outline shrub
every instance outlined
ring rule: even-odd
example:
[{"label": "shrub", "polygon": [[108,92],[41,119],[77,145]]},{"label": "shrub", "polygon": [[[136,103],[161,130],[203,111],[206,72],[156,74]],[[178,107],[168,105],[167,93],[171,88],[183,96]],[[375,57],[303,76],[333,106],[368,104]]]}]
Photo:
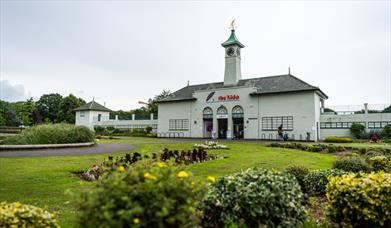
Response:
[{"label": "shrub", "polygon": [[358,139],[359,139],[363,138],[365,131],[365,126],[361,124],[355,123],[353,123],[350,128],[350,131],[353,136]]},{"label": "shrub", "polygon": [[244,224],[248,227],[297,227],[301,225],[305,218],[305,212],[302,203],[303,194],[296,180],[290,175],[285,174],[269,170],[254,168],[225,177],[217,179],[217,182],[209,190],[201,205],[203,213],[203,227],[224,227],[237,225],[241,228]]},{"label": "shrub", "polygon": [[310,195],[315,196],[322,196],[324,195],[326,190],[326,186],[328,182],[328,177],[331,176],[339,176],[345,174],[346,172],[342,170],[332,169],[334,170],[316,170],[311,172],[305,176],[304,180],[305,192],[306,192]]},{"label": "shrub", "polygon": [[343,137],[329,136],[331,137],[326,137],[324,141],[330,143],[352,143],[353,141],[351,137]]},{"label": "shrub", "polygon": [[152,127],[151,126],[147,126],[145,129],[146,134],[148,134],[152,132]]},{"label": "shrub", "polygon": [[12,203],[0,202],[0,227],[58,227],[56,220],[56,215],[37,207],[29,205],[25,205],[18,202]]},{"label": "shrub", "polygon": [[356,156],[350,156],[348,157],[343,157],[337,160],[333,163],[333,168],[343,170],[347,172],[369,172],[371,171],[371,167],[370,166],[363,158]]},{"label": "shrub", "polygon": [[391,227],[391,212],[390,208],[391,196],[391,174],[380,172],[378,173],[364,174],[349,174],[342,177],[331,177],[327,186],[327,191],[326,195],[328,200],[326,210],[326,215],[332,222],[340,224],[343,227]]},{"label": "shrub", "polygon": [[381,133],[381,137],[385,139],[391,139],[391,124],[389,124],[385,126]]},{"label": "shrub", "polygon": [[382,156],[375,156],[368,159],[368,160],[372,167],[375,172],[382,171],[390,172],[391,170],[391,161],[390,157]]},{"label": "shrub", "polygon": [[74,143],[79,143],[90,142],[94,141],[95,136],[93,132],[84,126],[78,126],[67,124],[48,124],[44,125],[40,125],[36,126],[26,129],[18,135],[9,138],[4,140],[4,144],[22,145],[25,144],[51,144]]},{"label": "shrub", "polygon": [[87,191],[82,194],[78,205],[79,215],[78,222],[81,227],[187,227],[196,227],[198,223],[199,219],[196,212],[197,205],[201,200],[203,193],[203,189],[202,185],[195,181],[191,174],[181,170],[181,167],[176,167],[168,166],[164,163],[155,163],[155,164],[139,162],[128,169],[126,169],[120,165],[116,171],[104,176],[100,181],[96,183],[94,191]]},{"label": "shrub", "polygon": [[287,168],[286,167],[285,172],[290,174],[294,176],[298,182],[303,192],[305,192],[305,188],[304,181],[305,176],[309,173],[309,169],[303,166],[291,166]]},{"label": "shrub", "polygon": [[96,134],[100,134],[99,135],[104,133],[106,131],[105,127],[99,126],[94,126],[94,130]]},{"label": "shrub", "polygon": [[377,150],[369,150],[371,151],[367,151],[365,154],[365,156],[367,160],[371,158],[372,157],[378,156],[382,156],[385,154],[381,151]]}]

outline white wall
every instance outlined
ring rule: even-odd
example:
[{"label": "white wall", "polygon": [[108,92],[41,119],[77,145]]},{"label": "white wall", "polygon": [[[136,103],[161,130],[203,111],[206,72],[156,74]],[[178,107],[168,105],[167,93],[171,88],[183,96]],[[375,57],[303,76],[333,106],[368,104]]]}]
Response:
[{"label": "white wall", "polygon": [[[391,122],[391,113],[370,113],[366,114],[350,114],[346,115],[328,114],[322,114],[320,118],[320,122],[365,122],[366,127],[366,131],[375,130],[381,130],[379,129],[369,129],[368,126],[368,122],[375,122],[384,121]],[[323,139],[330,136],[351,136],[350,131],[350,129],[320,129],[321,137],[321,139]]]},{"label": "white wall", "polygon": [[[102,119],[109,119],[109,112],[103,111],[86,110],[86,111],[76,111],[76,120],[75,125],[79,125],[86,126],[93,130],[94,126],[93,125],[94,117],[97,117],[100,113],[102,117]],[[80,114],[83,112],[84,112],[84,116],[83,118]]]},{"label": "white wall", "polygon": [[[187,101],[184,101],[180,102],[175,102],[159,103],[158,106],[158,127],[157,132],[158,134],[175,133],[179,133],[184,137],[191,137],[191,119],[192,121],[191,114],[192,114],[191,110],[192,102]],[[171,119],[185,119],[189,120],[189,129],[186,131],[170,131],[169,128],[169,120]]]},{"label": "white wall", "polygon": [[290,93],[280,94],[274,94],[262,96],[259,97],[259,111],[260,121],[259,125],[260,133],[260,138],[266,137],[267,140],[269,138],[269,134],[273,134],[273,138],[277,133],[277,129],[272,131],[262,131],[262,117],[285,116],[293,116],[293,131],[286,131],[290,137],[293,133],[296,140],[300,140],[300,135],[302,136],[302,140],[306,140],[306,132],[310,132],[310,140],[316,140],[316,121],[317,123],[316,115],[317,117],[316,110],[314,110],[318,108],[315,104],[317,100],[315,93],[311,91],[311,92]]}]

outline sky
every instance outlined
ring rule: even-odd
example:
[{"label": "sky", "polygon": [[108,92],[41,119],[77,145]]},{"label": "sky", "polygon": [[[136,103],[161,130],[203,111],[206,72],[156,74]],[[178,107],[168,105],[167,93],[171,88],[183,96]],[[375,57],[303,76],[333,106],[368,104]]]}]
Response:
[{"label": "sky", "polygon": [[229,23],[236,19],[236,36],[246,46],[242,51],[242,79],[287,74],[289,66],[292,74],[314,86],[318,86],[329,96],[326,106],[391,103],[391,1],[285,1],[229,2],[131,1],[76,1],[0,0],[0,98],[9,101],[24,100],[32,96],[36,101],[42,94],[59,93],[64,96],[71,93],[88,101],[95,100],[113,110],[128,110],[140,107],[139,101],[145,101],[164,90],[175,91],[187,85],[223,81],[224,75],[224,50],[221,44],[230,36]]}]

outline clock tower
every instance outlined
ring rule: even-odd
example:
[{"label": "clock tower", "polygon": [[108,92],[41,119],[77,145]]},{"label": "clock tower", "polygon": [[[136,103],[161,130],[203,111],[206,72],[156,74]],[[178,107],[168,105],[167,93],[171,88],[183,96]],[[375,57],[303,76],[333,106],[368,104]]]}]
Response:
[{"label": "clock tower", "polygon": [[245,48],[243,44],[239,42],[235,35],[235,31],[234,26],[232,26],[230,38],[229,36],[228,40],[221,44],[225,49],[225,65],[224,82],[224,86],[236,86],[239,81],[240,79],[241,81],[241,56],[240,54],[241,48]]}]

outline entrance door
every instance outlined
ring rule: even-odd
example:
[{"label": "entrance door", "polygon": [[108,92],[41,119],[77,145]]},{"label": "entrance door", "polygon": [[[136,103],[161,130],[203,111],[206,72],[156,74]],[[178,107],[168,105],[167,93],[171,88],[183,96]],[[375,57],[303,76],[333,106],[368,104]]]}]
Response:
[{"label": "entrance door", "polygon": [[212,136],[213,124],[213,120],[209,119],[204,119],[203,122],[204,122],[203,131],[203,137],[206,138],[211,138]]},{"label": "entrance door", "polygon": [[222,139],[226,139],[227,135],[228,121],[228,119],[218,119],[218,138]]},{"label": "entrance door", "polygon": [[243,120],[244,122],[243,118],[233,118],[233,135],[234,139],[243,139],[243,131],[244,129],[243,124]]}]

